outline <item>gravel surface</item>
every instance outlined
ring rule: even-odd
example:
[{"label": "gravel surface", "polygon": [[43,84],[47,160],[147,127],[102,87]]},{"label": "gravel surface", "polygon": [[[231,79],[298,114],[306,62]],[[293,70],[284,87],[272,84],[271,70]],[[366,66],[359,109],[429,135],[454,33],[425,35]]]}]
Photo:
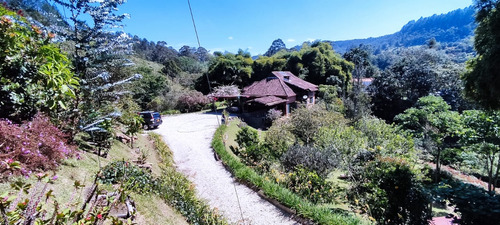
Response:
[{"label": "gravel surface", "polygon": [[231,222],[241,224],[296,224],[291,218],[273,205],[261,198],[252,190],[236,182],[228,171],[222,166],[221,162],[215,160],[213,151],[210,146],[213,135],[218,125],[215,114],[209,114],[194,113],[163,117],[163,123],[155,132],[160,133],[173,152],[176,165],[178,170],[186,175],[196,186],[198,194],[201,198],[206,199],[211,206],[218,209]]}]

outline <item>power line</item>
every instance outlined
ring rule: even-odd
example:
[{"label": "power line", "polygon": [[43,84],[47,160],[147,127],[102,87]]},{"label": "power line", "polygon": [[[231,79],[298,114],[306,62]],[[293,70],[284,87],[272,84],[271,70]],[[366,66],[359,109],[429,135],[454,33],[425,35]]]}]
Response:
[{"label": "power line", "polygon": [[192,20],[192,21],[194,28],[194,29],[196,36],[199,48],[200,46],[201,48],[201,46],[197,30],[195,23],[195,22],[192,10],[190,3],[190,1],[188,0],[188,4]]},{"label": "power line", "polygon": [[[192,9],[190,4],[190,0],[187,0],[191,16],[193,25],[195,32],[199,48],[201,48],[201,46],[197,30],[194,18]],[[209,90],[209,92],[212,92],[212,87],[211,89],[210,81],[208,75],[208,73],[205,73]],[[215,108],[215,113],[218,124],[220,125],[220,122],[217,115],[217,108]],[[215,106],[215,101],[212,97],[212,101],[214,108]]]}]

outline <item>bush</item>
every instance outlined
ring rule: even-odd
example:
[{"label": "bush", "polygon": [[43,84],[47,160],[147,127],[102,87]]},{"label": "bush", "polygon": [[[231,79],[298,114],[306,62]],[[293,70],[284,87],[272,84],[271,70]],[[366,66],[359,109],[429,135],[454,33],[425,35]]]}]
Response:
[{"label": "bush", "polygon": [[493,195],[485,190],[481,187],[478,187],[472,184],[464,183],[461,181],[453,179],[443,180],[433,191],[435,196],[437,196],[439,200],[449,200],[450,203],[456,206],[455,211],[460,212],[460,224],[469,225],[479,224],[484,225],[491,225],[498,224],[498,218],[500,218],[500,195],[496,194]]},{"label": "bush", "polygon": [[268,158],[269,152],[266,147],[259,143],[258,135],[257,131],[254,130],[247,126],[243,126],[236,136],[236,141],[240,148],[233,148],[234,153],[239,156],[245,161],[247,165],[254,166],[260,163],[262,159]]},{"label": "bush", "polygon": [[412,171],[409,165],[403,160],[391,158],[378,158],[375,160],[367,163],[363,171],[354,175],[357,181],[352,188],[348,197],[355,207],[367,213],[380,224],[418,224],[427,225],[430,217],[428,206],[430,202],[430,198],[424,191],[420,181],[417,178],[416,173]]},{"label": "bush", "polygon": [[324,177],[332,169],[338,166],[338,161],[337,156],[329,152],[322,150],[309,146],[294,145],[282,156],[281,161],[284,166],[289,170],[293,170],[295,167],[301,166],[306,168],[311,171],[314,171]]},{"label": "bush", "polygon": [[283,114],[282,111],[275,109],[270,109],[266,114],[266,118],[265,116],[266,123],[270,125],[271,124],[276,120],[280,118]]},{"label": "bush", "polygon": [[199,111],[203,109],[210,103],[208,98],[205,96],[200,92],[195,91],[191,91],[182,95],[178,98],[177,107],[180,111],[185,112],[190,112]]},{"label": "bush", "polygon": [[0,118],[7,118],[18,123],[24,120],[31,119],[38,111],[42,111],[46,113],[57,112],[58,109],[66,109],[66,105],[75,97],[75,91],[78,87],[79,83],[70,69],[71,64],[67,57],[56,45],[51,43],[54,34],[43,30],[41,28],[31,24],[23,17],[0,6]]},{"label": "bush", "polygon": [[157,192],[158,188],[158,181],[148,172],[128,162],[124,161],[117,161],[106,165],[98,175],[98,180],[105,184],[114,184],[121,183],[124,189],[136,191],[140,193]]},{"label": "bush", "polygon": [[299,166],[294,169],[294,172],[289,173],[286,180],[286,184],[287,188],[316,204],[319,203],[327,203],[331,202],[335,197],[336,191],[334,186],[330,183],[326,182],[326,180],[320,176],[314,171],[309,170],[301,166]]},{"label": "bush", "polygon": [[[74,156],[78,156],[74,146],[68,144],[65,139],[66,135],[53,125],[49,120],[49,118],[38,113],[31,122],[25,122],[20,125],[14,124],[8,120],[0,120],[0,159],[2,162],[11,161],[19,161],[21,169],[13,172],[15,174],[28,175],[37,170],[42,170],[42,171],[55,169],[63,159]],[[10,175],[10,171],[6,171],[6,163],[0,163],[0,177],[4,178]]]}]

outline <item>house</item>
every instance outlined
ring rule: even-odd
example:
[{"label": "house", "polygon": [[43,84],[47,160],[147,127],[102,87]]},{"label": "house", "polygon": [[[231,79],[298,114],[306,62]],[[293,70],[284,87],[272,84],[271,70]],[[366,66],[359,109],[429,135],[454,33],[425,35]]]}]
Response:
[{"label": "house", "polygon": [[253,84],[244,88],[242,95],[246,96],[245,107],[246,110],[268,110],[271,108],[275,108],[281,110],[284,115],[288,115],[291,108],[296,107],[297,102],[301,102],[308,106],[314,105],[316,100],[315,96],[318,90],[318,86],[303,80],[288,71],[273,71],[270,76],[262,80],[254,82]]}]

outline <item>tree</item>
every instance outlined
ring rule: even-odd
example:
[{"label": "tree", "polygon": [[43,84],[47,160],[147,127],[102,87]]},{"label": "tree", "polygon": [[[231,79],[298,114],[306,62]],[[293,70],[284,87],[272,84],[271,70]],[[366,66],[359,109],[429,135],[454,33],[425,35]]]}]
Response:
[{"label": "tree", "polygon": [[272,56],[278,52],[284,49],[286,50],[286,46],[282,40],[281,39],[278,39],[274,40],[268,50],[264,55],[264,56],[268,56],[268,57]]},{"label": "tree", "polygon": [[447,95],[452,102],[457,102],[454,106],[459,107],[462,101],[460,100],[461,82],[452,78],[457,78],[462,70],[460,66],[453,62],[442,52],[427,48],[413,48],[403,52],[397,62],[390,66],[378,76],[375,76],[374,80],[370,86],[373,107],[372,108],[375,115],[391,122],[395,115],[396,115],[413,106],[419,98],[432,94],[437,95]]},{"label": "tree", "polygon": [[258,81],[268,77],[271,73],[273,71],[282,71],[285,67],[287,59],[283,58],[261,56],[254,61],[252,65],[252,73],[251,80],[254,81]]},{"label": "tree", "polygon": [[422,186],[422,182],[417,175],[421,172],[412,170],[412,165],[403,160],[395,158],[378,158],[373,161],[366,163],[365,167],[355,175],[358,181],[353,183],[353,186],[348,196],[353,205],[364,211],[380,224],[415,224],[426,225],[431,217],[429,207],[430,199]]},{"label": "tree", "polygon": [[82,84],[80,91],[77,94],[77,100],[73,108],[68,116],[72,120],[72,124],[75,128],[78,123],[83,124],[92,124],[95,118],[101,118],[112,112],[107,112],[103,110],[104,106],[108,106],[117,99],[120,94],[119,87],[122,85],[142,77],[139,73],[131,76],[125,65],[129,63],[123,56],[131,51],[131,45],[129,45],[129,36],[123,33],[114,33],[112,30],[120,27],[121,21],[128,17],[128,14],[117,14],[118,9],[117,7],[125,2],[124,0],[105,0],[101,1],[87,0],[52,0],[68,11],[70,15],[68,19],[72,28],[61,31],[60,36],[65,38],[67,42],[72,43],[74,47],[71,51],[73,66],[73,71],[80,80]]},{"label": "tree", "polygon": [[436,165],[436,181],[439,181],[441,162],[441,155],[444,149],[456,145],[462,126],[462,119],[459,113],[449,110],[450,106],[440,97],[430,95],[419,99],[414,107],[408,109],[403,113],[396,116],[395,121],[405,129],[413,133],[414,137],[420,139],[422,143],[422,147],[428,151],[434,157],[434,161]]},{"label": "tree", "polygon": [[462,78],[465,86],[465,94],[469,97],[477,101],[486,108],[496,109],[500,109],[500,100],[498,97],[500,94],[500,49],[496,46],[500,46],[500,37],[499,33],[500,21],[500,1],[496,0],[477,0],[476,3],[477,12],[476,17],[476,22],[478,25],[475,32],[474,46],[477,52],[477,57],[467,62],[467,72],[463,74]]},{"label": "tree", "polygon": [[44,30],[38,26],[30,24],[26,19],[0,6],[0,117],[10,119],[16,122],[30,119],[39,111],[50,113],[54,116],[71,105],[79,86],[78,78],[70,71],[71,65],[67,57],[56,45],[51,43],[54,34]]},{"label": "tree", "polygon": [[469,149],[471,149],[479,153],[485,165],[484,166],[487,172],[488,180],[488,191],[494,193],[495,188],[497,183],[500,171],[500,112],[496,111],[489,111],[472,110],[468,111],[464,111],[463,115],[466,128],[466,132],[463,133],[463,140]]},{"label": "tree", "polygon": [[362,81],[363,78],[372,77],[378,73],[378,69],[372,64],[371,59],[371,50],[367,46],[362,45],[352,48],[342,56],[347,60],[354,63],[353,78],[353,88],[349,92],[347,96],[344,101],[346,106],[346,116],[355,120],[357,120],[362,117],[370,114],[371,112],[369,104],[370,104],[370,98],[365,91],[366,87],[364,85]]},{"label": "tree", "polygon": [[[241,88],[248,84],[251,77],[252,71],[252,67],[253,61],[249,54],[239,50],[238,54],[227,53],[225,54],[216,54],[216,56],[209,66],[208,71],[202,76],[197,80],[195,86],[196,90],[200,91],[206,94],[210,92],[209,87],[213,88],[218,86],[227,85],[235,85]],[[210,83],[210,85],[207,80],[208,76]]]}]

